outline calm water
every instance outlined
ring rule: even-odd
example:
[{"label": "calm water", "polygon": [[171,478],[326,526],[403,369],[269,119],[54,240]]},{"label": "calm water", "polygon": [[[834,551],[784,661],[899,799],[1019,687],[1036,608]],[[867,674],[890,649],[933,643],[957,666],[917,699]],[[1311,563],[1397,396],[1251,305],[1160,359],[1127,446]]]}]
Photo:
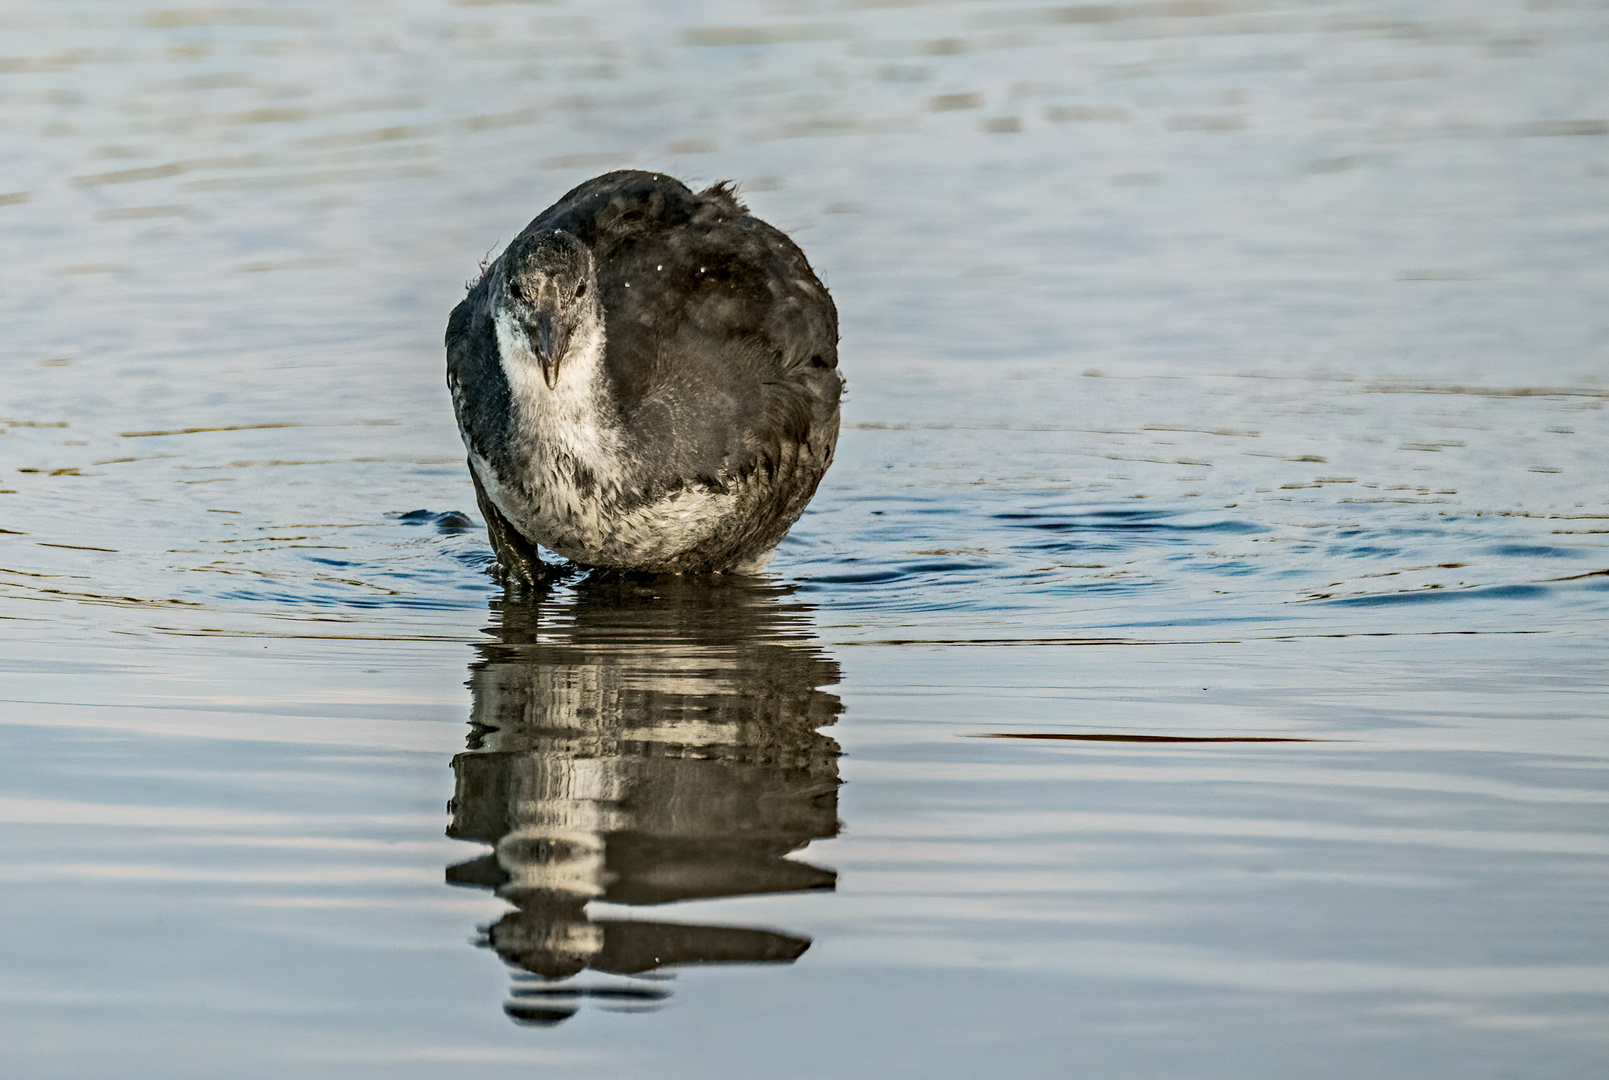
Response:
[{"label": "calm water", "polygon": [[[587,1077],[1585,1077],[1609,1069],[1609,17],[1602,3],[921,2],[625,4],[287,0],[226,7],[18,0],[0,14],[0,1067],[12,1077],[438,1077],[543,1065]],[[795,235],[837,297],[850,390],[838,463],[763,580],[641,582],[573,579],[526,603],[496,590],[442,379],[441,327],[477,264],[574,182],[625,164],[742,183],[755,212]]]}]

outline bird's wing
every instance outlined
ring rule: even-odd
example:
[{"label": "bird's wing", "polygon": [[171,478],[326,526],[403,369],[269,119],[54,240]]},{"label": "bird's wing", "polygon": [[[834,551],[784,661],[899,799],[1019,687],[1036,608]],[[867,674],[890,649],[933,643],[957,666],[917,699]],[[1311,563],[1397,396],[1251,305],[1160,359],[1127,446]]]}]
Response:
[{"label": "bird's wing", "polygon": [[767,466],[830,432],[834,437],[841,384],[837,372],[837,324],[835,306],[800,251],[781,232],[743,212],[733,200],[703,199],[692,215],[612,243],[612,258],[600,265],[600,294],[606,310],[607,363],[623,418],[663,477],[699,477],[712,484]]}]

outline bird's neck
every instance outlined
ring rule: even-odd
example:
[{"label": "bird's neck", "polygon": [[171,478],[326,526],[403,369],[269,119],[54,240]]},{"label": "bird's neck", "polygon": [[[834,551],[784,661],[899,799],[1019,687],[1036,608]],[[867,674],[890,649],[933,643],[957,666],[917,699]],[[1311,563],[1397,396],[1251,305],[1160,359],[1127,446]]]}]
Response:
[{"label": "bird's neck", "polygon": [[515,419],[514,453],[549,467],[577,466],[591,474],[594,481],[610,486],[617,485],[624,463],[617,408],[604,369],[605,334],[601,318],[586,317],[573,333],[553,386],[547,386],[525,331],[506,314],[499,312],[495,321],[500,360],[510,388]]}]

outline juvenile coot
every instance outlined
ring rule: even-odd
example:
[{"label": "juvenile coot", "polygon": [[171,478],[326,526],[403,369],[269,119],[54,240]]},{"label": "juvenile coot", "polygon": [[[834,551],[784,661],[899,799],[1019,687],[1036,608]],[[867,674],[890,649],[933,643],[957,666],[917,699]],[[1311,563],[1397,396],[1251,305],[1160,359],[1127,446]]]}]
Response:
[{"label": "juvenile coot", "polygon": [[667,175],[621,170],[585,181],[532,221],[485,270],[450,316],[446,336],[448,381],[482,512],[502,570],[514,580],[532,583],[543,574],[537,544],[581,564],[635,571],[704,573],[757,570],[799,517],[833,458],[843,383],[837,369],[837,309],[800,250],[780,231],[750,215],[727,183],[696,193]]}]

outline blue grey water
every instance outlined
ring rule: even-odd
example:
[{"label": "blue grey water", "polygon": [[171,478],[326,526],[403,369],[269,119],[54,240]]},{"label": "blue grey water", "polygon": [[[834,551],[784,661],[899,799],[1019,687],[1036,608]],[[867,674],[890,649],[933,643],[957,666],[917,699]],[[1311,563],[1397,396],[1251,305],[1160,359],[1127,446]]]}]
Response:
[{"label": "blue grey water", "polygon": [[[7,1077],[440,1077],[544,1065],[585,1077],[1586,1077],[1609,1066],[1609,8],[1582,0],[956,2],[257,1],[227,6],[16,0],[0,9],[0,1060]],[[573,579],[522,603],[495,587],[442,377],[441,327],[478,263],[575,182],[624,165],[740,182],[753,211],[794,235],[837,298],[850,388],[838,462],[763,580],[625,583]]]}]

